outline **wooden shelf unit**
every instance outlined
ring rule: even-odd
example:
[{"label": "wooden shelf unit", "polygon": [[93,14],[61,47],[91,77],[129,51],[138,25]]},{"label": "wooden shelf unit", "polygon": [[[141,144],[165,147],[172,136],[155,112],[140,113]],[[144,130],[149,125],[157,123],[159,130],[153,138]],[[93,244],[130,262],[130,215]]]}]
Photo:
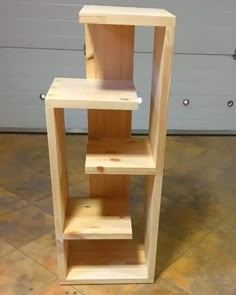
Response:
[{"label": "wooden shelf unit", "polygon": [[[149,283],[154,282],[159,218],[163,172],[165,152],[166,124],[174,38],[175,16],[162,9],[98,6],[86,6],[80,12],[80,22],[85,24],[86,62],[86,79],[56,78],[50,88],[46,97],[46,114],[55,223],[57,247],[58,275],[62,284],[135,283]],[[131,138],[131,129],[132,111],[138,109],[139,102],[133,82],[134,29],[136,25],[154,26],[154,41],[149,136],[145,138]],[[90,198],[69,198],[65,150],[65,135],[64,112],[65,108],[77,108],[88,109],[88,143],[85,166],[85,171],[90,177]],[[129,187],[130,175],[146,175],[145,219],[143,239],[139,242],[134,239],[129,211]]]}]

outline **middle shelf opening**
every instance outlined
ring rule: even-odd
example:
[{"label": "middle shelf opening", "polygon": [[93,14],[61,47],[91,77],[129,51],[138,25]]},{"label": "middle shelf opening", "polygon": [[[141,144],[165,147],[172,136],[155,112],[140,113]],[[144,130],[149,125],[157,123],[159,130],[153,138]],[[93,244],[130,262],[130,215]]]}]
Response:
[{"label": "middle shelf opening", "polygon": [[140,175],[152,175],[156,173],[156,166],[153,157],[149,139],[147,138],[107,138],[89,139],[88,141],[86,158],[85,169],[86,174],[122,174],[133,175],[131,174]]},{"label": "middle shelf opening", "polygon": [[110,198],[106,197],[102,198],[94,197],[70,197],[68,200],[64,229],[63,236],[64,239],[132,239],[132,233],[131,218],[129,212],[129,203],[127,199],[116,197]]}]

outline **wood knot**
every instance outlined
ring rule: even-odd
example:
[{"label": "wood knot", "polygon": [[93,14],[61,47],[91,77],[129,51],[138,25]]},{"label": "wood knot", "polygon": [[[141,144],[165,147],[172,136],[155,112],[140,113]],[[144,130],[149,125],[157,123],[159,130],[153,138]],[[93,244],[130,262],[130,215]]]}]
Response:
[{"label": "wood knot", "polygon": [[97,171],[101,173],[105,172],[104,171],[104,167],[100,166],[97,166]]},{"label": "wood knot", "polygon": [[118,158],[111,158],[110,161],[112,161],[117,162],[121,160]]}]

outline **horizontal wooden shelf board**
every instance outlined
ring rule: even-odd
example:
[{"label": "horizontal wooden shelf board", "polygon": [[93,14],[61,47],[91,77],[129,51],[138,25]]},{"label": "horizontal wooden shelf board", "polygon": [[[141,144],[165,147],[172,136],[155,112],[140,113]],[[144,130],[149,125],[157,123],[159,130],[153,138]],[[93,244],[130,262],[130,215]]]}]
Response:
[{"label": "horizontal wooden shelf board", "polygon": [[126,25],[154,26],[171,26],[175,25],[175,16],[163,9],[149,8],[124,7],[105,6],[85,5],[81,10],[79,14],[79,19],[81,23],[100,24]]},{"label": "horizontal wooden shelf board", "polygon": [[65,78],[55,78],[46,96],[46,105],[57,108],[70,108],[93,109],[127,110],[138,110],[138,99],[133,82],[128,80],[108,80]]},{"label": "horizontal wooden shelf board", "polygon": [[74,197],[70,199],[69,197],[63,237],[65,239],[132,239],[132,232],[131,219],[129,213],[129,205],[127,199],[117,198],[90,198],[86,197],[82,198]]},{"label": "horizontal wooden shelf board", "polygon": [[85,168],[85,172],[88,174],[141,174],[149,175],[155,174],[156,168],[154,160],[152,154],[149,140],[146,138],[134,138],[130,139],[114,138],[103,138],[99,139],[89,139],[87,149]]},{"label": "horizontal wooden shelf board", "polygon": [[[147,279],[147,268],[145,262],[145,257],[143,245],[138,245],[131,241],[119,240],[121,241],[87,241],[87,250],[76,249],[75,246],[69,247],[68,268],[68,272],[66,280],[78,280],[78,284],[84,281],[93,281],[94,283],[111,282],[125,279],[130,280]],[[79,241],[75,242],[79,245]]]}]

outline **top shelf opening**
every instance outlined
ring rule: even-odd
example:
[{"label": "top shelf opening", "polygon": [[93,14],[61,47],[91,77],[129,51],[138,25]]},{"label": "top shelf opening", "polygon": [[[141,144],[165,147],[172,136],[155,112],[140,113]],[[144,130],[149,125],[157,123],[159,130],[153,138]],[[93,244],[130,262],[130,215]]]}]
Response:
[{"label": "top shelf opening", "polygon": [[79,14],[79,19],[81,23],[98,24],[126,25],[149,26],[175,26],[175,16],[167,11],[163,9],[147,8],[125,7],[103,6],[89,5],[85,5],[81,10]]}]

